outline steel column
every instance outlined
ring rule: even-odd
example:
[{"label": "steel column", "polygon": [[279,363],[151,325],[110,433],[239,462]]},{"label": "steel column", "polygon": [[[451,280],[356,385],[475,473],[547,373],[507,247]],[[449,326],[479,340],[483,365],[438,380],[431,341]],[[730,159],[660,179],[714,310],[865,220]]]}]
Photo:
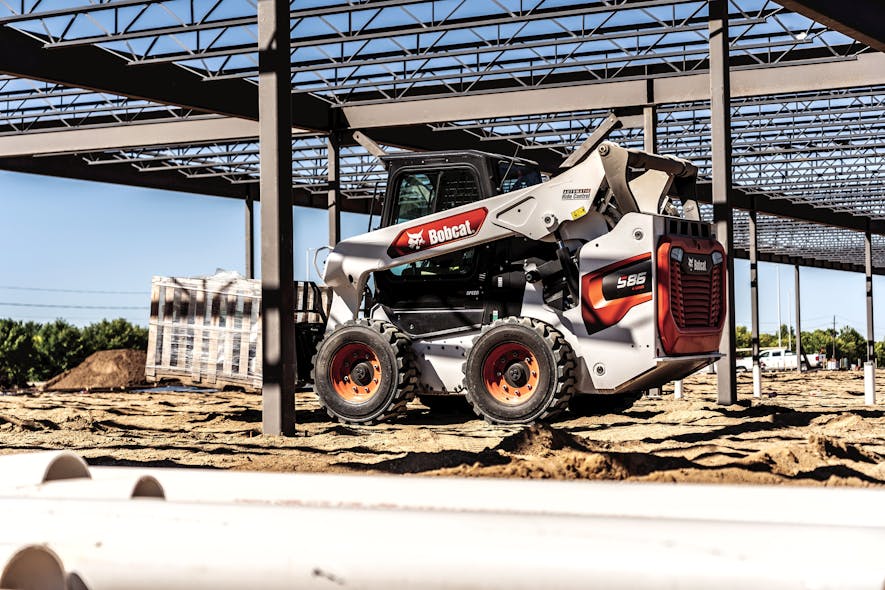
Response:
[{"label": "steel column", "polygon": [[735,349],[733,225],[731,196],[732,192],[730,109],[730,76],[729,59],[728,0],[712,0],[709,5],[710,82],[711,100],[712,170],[712,190],[713,214],[718,239],[723,243],[727,254],[725,260],[727,276],[726,285],[726,319],[719,351],[725,356],[717,364],[717,378],[718,400],[719,404],[731,404],[737,402],[737,393],[735,375]]},{"label": "steel column", "polygon": [[874,310],[873,303],[872,262],[872,243],[871,234],[868,229],[865,233],[865,269],[866,291],[867,329],[867,361],[864,367],[865,401],[866,405],[876,405],[876,388],[875,384],[876,378],[875,370],[876,364],[876,359],[874,345],[874,329],[873,314]]},{"label": "steel column", "polygon": [[258,187],[254,185],[250,185],[247,190],[244,212],[245,230],[245,268],[246,276],[250,279],[255,279],[255,251],[254,253],[255,239],[254,202]]},{"label": "steel column", "polygon": [[[652,104],[643,108],[643,148],[646,152],[655,153],[657,149],[657,134],[656,130],[657,118],[656,109]],[[661,397],[663,393],[663,387],[656,387],[648,390],[649,397]],[[648,85],[648,99],[650,103],[653,99],[651,86]]]},{"label": "steel column", "polygon": [[759,364],[759,355],[760,351],[759,340],[759,301],[758,278],[758,250],[757,227],[757,212],[752,208],[749,212],[749,250],[750,272],[751,320],[751,343],[753,390],[753,397],[761,397],[761,368]]},{"label": "steel column", "polygon": [[867,361],[875,361],[875,354],[874,345],[875,341],[873,320],[874,316],[872,270],[872,245],[871,234],[868,230],[865,234],[865,269],[866,291],[867,341]]},{"label": "steel column", "polygon": [[797,369],[800,373],[803,371],[802,364],[804,357],[802,353],[801,341],[801,300],[800,277],[800,266],[797,262],[794,266],[794,279],[795,301],[796,327],[795,342],[796,340],[797,365]]},{"label": "steel column", "polygon": [[291,94],[289,51],[289,0],[258,0],[260,176],[260,189],[262,206],[261,223],[263,382],[262,396],[263,430],[265,435],[295,434],[295,408],[294,389],[296,374],[294,342],[294,295],[292,193]]},{"label": "steel column", "polygon": [[643,106],[643,149],[648,152],[656,152],[658,143],[657,138],[657,108],[653,105]]},{"label": "steel column", "polygon": [[329,245],[333,247],[341,241],[341,226],[340,211],[341,205],[340,182],[340,133],[334,129],[327,137],[327,178],[328,182],[327,205],[329,232]]}]

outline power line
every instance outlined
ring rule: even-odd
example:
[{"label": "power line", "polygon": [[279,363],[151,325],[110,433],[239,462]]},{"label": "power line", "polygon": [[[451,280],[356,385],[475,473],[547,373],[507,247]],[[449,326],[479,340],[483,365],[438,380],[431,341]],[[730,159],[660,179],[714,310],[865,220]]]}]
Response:
[{"label": "power line", "polygon": [[118,310],[122,310],[126,309],[131,310],[143,310],[147,309],[147,306],[104,306],[82,305],[45,304],[22,303],[16,302],[0,302],[0,306],[22,307],[35,308],[54,308],[77,309]]},{"label": "power line", "polygon": [[28,287],[0,285],[0,289],[8,290],[27,291],[49,292],[66,293],[101,294],[128,295],[139,295],[146,296],[146,291],[125,291],[103,290],[64,289],[59,288]]}]

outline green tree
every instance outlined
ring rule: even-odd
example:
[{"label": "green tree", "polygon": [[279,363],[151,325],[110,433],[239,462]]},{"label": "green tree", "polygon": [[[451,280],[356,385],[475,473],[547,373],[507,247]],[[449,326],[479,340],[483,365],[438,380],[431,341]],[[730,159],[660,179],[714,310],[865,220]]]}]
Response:
[{"label": "green tree", "polygon": [[103,320],[85,327],[82,332],[85,347],[90,355],[94,351],[126,348],[147,350],[148,330],[130,323],[123,318],[111,320]]},{"label": "green tree", "polygon": [[812,332],[802,332],[802,337],[803,347],[806,353],[818,353],[823,350],[828,359],[833,355],[832,349],[833,335],[834,333],[832,329],[822,330],[824,329],[817,329]]},{"label": "green tree", "polygon": [[859,361],[864,362],[866,359],[866,341],[862,335],[855,329],[846,325],[840,330],[836,340],[838,358],[847,358],[850,364]]},{"label": "green tree", "polygon": [[750,348],[752,344],[751,341],[751,334],[748,328],[744,326],[737,326],[735,336],[736,348]]},{"label": "green tree", "polygon": [[885,341],[880,342],[874,342],[874,349],[876,360],[877,367],[885,367]]},{"label": "green tree", "polygon": [[37,329],[37,324],[31,322],[25,323],[8,319],[0,319],[0,387],[7,387],[26,386],[29,372],[35,360],[36,354],[34,348],[33,336]]},{"label": "green tree", "polygon": [[35,362],[29,370],[29,380],[34,381],[43,381],[81,363],[89,353],[83,339],[80,329],[61,319],[41,325],[33,337],[34,347],[36,354]]}]

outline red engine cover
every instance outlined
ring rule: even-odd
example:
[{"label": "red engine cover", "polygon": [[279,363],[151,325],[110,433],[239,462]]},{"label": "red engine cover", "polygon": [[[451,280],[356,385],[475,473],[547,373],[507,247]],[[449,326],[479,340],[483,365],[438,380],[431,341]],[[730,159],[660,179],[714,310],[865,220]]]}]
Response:
[{"label": "red engine cover", "polygon": [[[723,247],[714,239],[669,235],[662,238],[657,253],[657,272],[658,324],[660,340],[665,353],[669,355],[694,354],[713,352],[718,350],[725,317],[726,305],[725,292],[726,284],[725,253]],[[684,252],[681,262],[670,255],[677,246]],[[713,264],[713,252],[718,252],[722,257],[721,263]]]}]

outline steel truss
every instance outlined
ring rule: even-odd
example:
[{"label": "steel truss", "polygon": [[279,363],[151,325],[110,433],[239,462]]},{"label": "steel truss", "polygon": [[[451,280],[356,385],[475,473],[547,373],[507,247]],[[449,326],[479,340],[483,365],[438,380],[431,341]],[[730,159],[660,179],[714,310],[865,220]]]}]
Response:
[{"label": "steel truss", "polygon": [[[510,105],[519,104],[521,92],[581,86],[587,93],[606,92],[608,82],[653,80],[664,83],[708,71],[707,2],[699,0],[600,0],[577,3],[548,0],[300,0],[289,7],[294,125],[313,131],[293,137],[293,187],[303,204],[323,206],[329,187],[325,131],[348,131],[347,107],[410,100],[478,97],[492,93]],[[63,129],[89,130],[162,121],[193,121],[212,111],[254,120],[258,63],[255,3],[227,0],[0,0],[0,35],[21,35],[38,54],[0,68],[15,74],[0,76],[0,139]],[[885,220],[885,85],[859,84],[830,90],[797,91],[793,79],[788,90],[733,99],[731,111],[734,183],[746,198],[759,197],[781,212],[796,204],[860,219]],[[40,160],[51,173],[209,192],[244,197],[258,181],[259,159],[256,135],[162,146],[148,145],[42,155]],[[390,149],[468,147],[534,158],[551,170],[603,120],[608,110],[575,106],[569,110],[374,129],[366,132]],[[850,63],[871,53],[870,47],[770,0],[734,0],[729,3],[731,62],[735,71],[756,71],[800,64]],[[710,173],[710,101],[662,102],[649,90],[617,113],[625,124],[611,138],[630,147],[642,148],[642,105],[655,104],[659,151],[696,160],[704,176]],[[856,233],[814,225],[760,221],[760,247],[776,254],[847,264],[858,256]],[[345,141],[340,154],[340,186],[345,209],[365,211],[383,187],[383,168],[364,150]],[[193,100],[166,96],[164,80],[189,78],[203,94]],[[120,64],[119,72],[136,74],[125,82],[90,71],[90,63],[77,54]],[[64,57],[72,76],[58,76],[32,65],[34,58]],[[0,159],[0,168],[40,170],[22,154]],[[743,240],[743,222],[737,221],[736,239]]]}]

